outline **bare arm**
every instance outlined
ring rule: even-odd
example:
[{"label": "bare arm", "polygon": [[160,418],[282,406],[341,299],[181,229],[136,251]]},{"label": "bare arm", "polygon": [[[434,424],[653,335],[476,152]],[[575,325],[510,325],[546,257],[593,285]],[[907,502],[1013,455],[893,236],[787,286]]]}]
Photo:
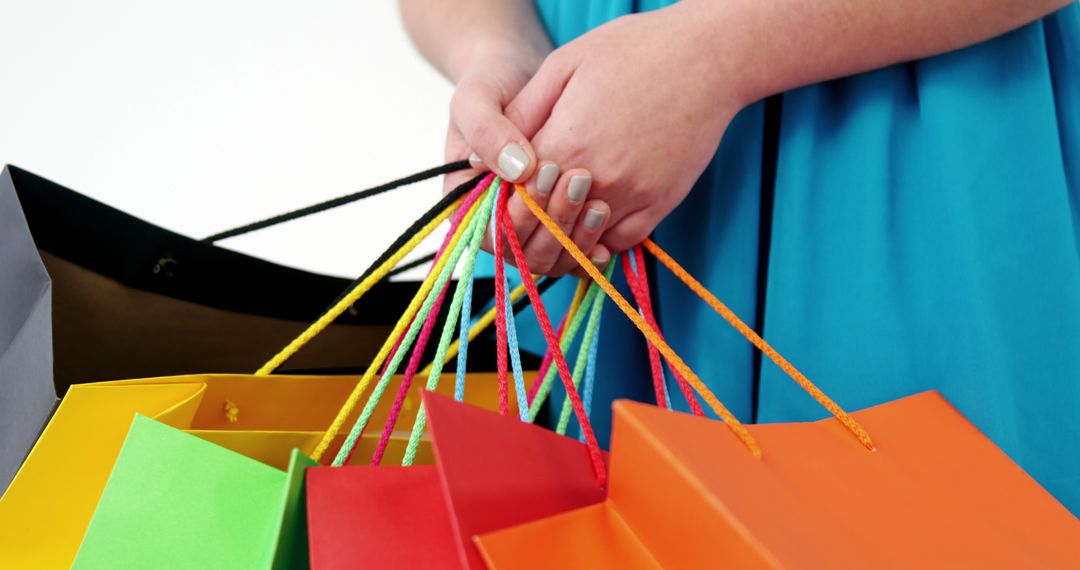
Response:
[{"label": "bare arm", "polygon": [[[766,96],[789,89],[962,48],[1021,26],[1070,3],[1066,0],[684,0],[665,9],[618,18],[552,51],[530,0],[435,2],[400,0],[407,25],[423,54],[459,85],[452,102],[448,158],[474,151],[506,180],[525,181],[529,191],[595,261],[640,242],[684,198],[711,159],[731,118],[743,107]],[[508,207],[532,268],[557,276],[575,264],[547,232],[539,231],[518,196],[512,196]],[[539,188],[533,173],[547,169],[556,164],[554,190]],[[569,180],[586,180],[585,193],[568,197]]]},{"label": "bare arm", "polygon": [[430,63],[455,83],[475,64],[488,58],[522,57],[537,60],[532,62],[533,70],[553,47],[536,13],[532,0],[399,0],[401,12],[407,30],[419,50]]},{"label": "bare arm", "polygon": [[955,50],[989,39],[1031,22],[1069,4],[1071,0],[687,0],[678,7],[687,11],[688,22],[696,22],[698,36],[713,48],[710,52],[723,55],[726,66],[743,87],[744,104],[788,89]]}]

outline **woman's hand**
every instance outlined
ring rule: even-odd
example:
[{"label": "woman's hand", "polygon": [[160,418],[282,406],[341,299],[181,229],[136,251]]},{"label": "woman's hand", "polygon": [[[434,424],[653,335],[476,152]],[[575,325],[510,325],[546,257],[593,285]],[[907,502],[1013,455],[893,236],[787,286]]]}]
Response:
[{"label": "woman's hand", "polygon": [[[446,178],[445,192],[475,175],[477,170],[487,170],[488,166],[506,180],[524,183],[533,196],[572,236],[580,248],[592,254],[592,259],[599,265],[606,264],[611,257],[605,248],[595,248],[604,228],[609,209],[606,203],[598,200],[588,200],[590,173],[581,167],[561,171],[557,161],[538,160],[529,139],[533,132],[523,133],[511,114],[504,114],[504,110],[541,65],[544,54],[528,50],[519,45],[505,44],[482,50],[460,78],[451,102],[451,119],[446,142],[446,160],[451,161],[469,155],[475,170],[456,173]],[[523,242],[531,236],[519,232],[519,237]],[[522,210],[523,215],[532,219],[532,214]],[[546,267],[533,270],[544,273]],[[485,249],[492,250],[485,239]]]},{"label": "woman's hand", "polygon": [[[553,52],[505,110],[524,133],[535,133],[531,140],[537,156],[565,167],[584,168],[592,173],[589,196],[611,205],[604,215],[607,228],[601,240],[608,251],[622,251],[646,238],[659,222],[683,200],[715,152],[725,128],[743,103],[734,71],[722,54],[702,50],[707,43],[692,11],[676,5],[667,9],[619,18],[584,35]],[[537,223],[519,198],[513,197],[509,207],[519,234],[527,239],[525,249],[532,271],[557,275],[573,269],[577,265],[546,229],[536,229]],[[589,212],[579,218],[553,216],[573,238],[588,231]],[[552,214],[560,197],[557,189],[547,208]]]},{"label": "woman's hand", "polygon": [[[423,54],[460,86],[454,98],[447,157],[457,160],[474,150],[482,161],[508,180],[524,181],[530,192],[599,266],[607,261],[610,251],[621,251],[642,240],[684,198],[711,158],[728,123],[745,104],[788,89],[961,48],[1011,30],[1067,4],[1072,0],[823,0],[685,0],[664,9],[619,18],[552,52],[531,0],[488,0],[450,1],[400,0],[406,25]],[[519,198],[513,196],[508,207],[533,271],[556,275],[575,266],[547,230],[541,228]]]},{"label": "woman's hand", "polygon": [[[487,157],[487,164],[498,165],[498,155],[507,144],[517,144],[524,154],[523,167],[519,176],[523,177],[532,173],[536,160],[528,141],[515,125],[503,115],[503,110],[535,73],[546,54],[533,53],[516,48],[509,52],[494,47],[476,56],[464,70],[457,83],[450,106],[451,112],[445,147],[445,157],[448,162],[468,157],[474,166],[474,170],[455,173],[446,177],[444,189],[448,192],[461,183],[475,176],[479,170],[488,170],[481,155],[472,149],[479,147]],[[495,168],[500,175],[505,169]]]}]

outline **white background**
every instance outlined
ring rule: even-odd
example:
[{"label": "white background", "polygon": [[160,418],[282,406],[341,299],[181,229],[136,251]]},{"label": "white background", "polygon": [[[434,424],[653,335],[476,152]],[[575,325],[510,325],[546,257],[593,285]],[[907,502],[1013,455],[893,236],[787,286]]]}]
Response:
[{"label": "white background", "polygon": [[[141,218],[195,238],[394,179],[441,163],[451,85],[426,64],[408,41],[394,0],[326,0],[311,2],[273,0],[153,2],[130,0],[76,1],[0,0],[0,164],[15,164]],[[221,245],[295,267],[343,276],[355,276],[440,195],[441,183],[432,181],[225,242]],[[414,256],[433,251],[438,243],[430,240]]]}]

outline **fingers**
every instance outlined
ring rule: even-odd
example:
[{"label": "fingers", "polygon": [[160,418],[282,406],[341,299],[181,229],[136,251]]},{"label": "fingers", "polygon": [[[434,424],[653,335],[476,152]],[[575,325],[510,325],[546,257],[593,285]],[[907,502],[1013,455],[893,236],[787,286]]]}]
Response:
[{"label": "fingers", "polygon": [[479,158],[481,162],[491,168],[504,179],[511,182],[527,180],[535,172],[536,155],[527,137],[503,113],[501,92],[496,84],[478,79],[467,79],[459,84],[451,100],[451,120],[460,133],[465,143]]},{"label": "fingers", "polygon": [[[589,257],[595,267],[603,271],[611,261],[612,255],[610,250],[603,244],[599,243],[589,253]],[[574,270],[570,272],[574,276],[579,278],[590,277],[586,271],[575,261]]]},{"label": "fingers", "polygon": [[[554,189],[560,174],[560,167],[553,162],[542,160],[536,174],[525,186],[526,190],[542,209],[547,209]],[[507,206],[507,211],[513,223],[519,241],[524,245],[528,241],[540,223],[527,207],[519,194],[515,191],[510,197]]]},{"label": "fingers", "polygon": [[611,224],[602,237],[604,245],[612,251],[625,251],[642,242],[656,228],[656,222],[649,223],[650,216],[647,211],[639,211],[631,214]]},{"label": "fingers", "polygon": [[[452,136],[456,131],[459,142],[454,148],[471,149],[469,160],[475,170],[491,169],[506,181],[522,183],[533,199],[559,222],[564,231],[571,232],[583,210],[591,180],[587,172],[578,169],[573,176],[560,175],[560,167],[552,161],[539,162],[529,139],[541,129],[573,73],[573,68],[564,58],[549,57],[534,76],[503,110],[503,93],[496,85],[479,79],[463,80],[458,86],[451,102]],[[571,262],[561,259],[561,246],[549,235],[537,243],[543,258],[534,258],[529,248],[539,223],[516,193],[509,198],[508,212],[519,240],[525,245],[526,255],[530,262],[540,264],[532,270],[542,274],[559,262],[564,272],[572,267]],[[584,230],[580,236],[588,250],[596,243],[602,230]],[[595,222],[599,214],[605,222],[609,214],[608,206],[604,203],[590,219]],[[490,238],[486,235],[483,248],[490,251]]]},{"label": "fingers", "polygon": [[[583,169],[571,169],[562,175],[552,191],[546,210],[555,223],[564,233],[571,234],[583,212],[593,180],[589,172]],[[554,267],[562,252],[562,246],[546,228],[538,228],[530,237],[524,248],[531,270],[535,273],[547,274]],[[606,211],[607,205],[602,208]]]},{"label": "fingers", "polygon": [[[592,254],[605,228],[606,223],[610,216],[610,208],[605,202],[598,200],[589,200],[585,205],[584,210],[570,236],[574,243],[586,254]],[[554,276],[564,274],[579,266],[576,260],[560,245],[560,252],[557,260],[547,274]],[[595,265],[602,266],[603,259],[595,259],[590,257]]]},{"label": "fingers", "polygon": [[555,105],[573,74],[575,68],[561,56],[558,51],[547,57],[537,72],[506,107],[505,114],[518,128],[530,138],[534,137],[549,118]]},{"label": "fingers", "polygon": [[[573,68],[557,52],[547,57],[537,72],[507,106],[504,113],[525,135],[532,139],[547,121],[565,86],[573,73]],[[541,161],[534,177],[526,179],[525,186],[531,197],[546,209],[552,191],[560,175],[560,165],[550,161]],[[526,244],[539,224],[519,196],[515,194],[509,200],[507,209],[521,242]]]}]

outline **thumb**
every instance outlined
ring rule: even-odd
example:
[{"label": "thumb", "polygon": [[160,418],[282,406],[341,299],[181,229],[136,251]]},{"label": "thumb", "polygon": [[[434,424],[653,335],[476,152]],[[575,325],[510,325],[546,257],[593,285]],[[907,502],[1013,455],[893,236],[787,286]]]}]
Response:
[{"label": "thumb", "polygon": [[571,62],[557,51],[546,59],[537,72],[515,97],[506,108],[505,115],[532,140],[548,120],[554,107],[573,75],[575,69]]},{"label": "thumb", "polygon": [[517,182],[527,180],[532,176],[537,162],[535,153],[529,141],[513,123],[503,115],[502,102],[502,91],[496,84],[479,79],[467,79],[460,83],[451,100],[451,119],[469,147],[498,175],[509,182]]}]

